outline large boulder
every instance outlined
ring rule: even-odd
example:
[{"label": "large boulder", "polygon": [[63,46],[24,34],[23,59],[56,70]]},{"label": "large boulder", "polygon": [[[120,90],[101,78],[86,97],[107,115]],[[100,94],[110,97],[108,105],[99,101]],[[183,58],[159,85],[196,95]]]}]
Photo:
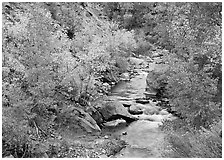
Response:
[{"label": "large boulder", "polygon": [[128,112],[129,110],[129,114],[130,113],[134,115],[138,114],[142,114],[143,112],[142,108],[139,108],[139,107],[135,105],[131,105],[129,108]]},{"label": "large boulder", "polygon": [[129,112],[132,114],[141,114],[143,113],[147,115],[158,114],[159,112],[160,107],[159,109],[159,107],[154,105],[153,103],[145,104],[146,105],[135,103],[137,104],[133,104],[129,109]]},{"label": "large boulder", "polygon": [[93,107],[88,107],[90,108],[86,108],[88,109],[86,110],[89,115],[95,120],[99,127],[100,126],[101,127],[104,122],[103,118],[101,114],[97,109]]},{"label": "large boulder", "polygon": [[121,118],[125,120],[129,123],[134,121],[138,119],[132,116],[122,104],[122,103],[119,102],[114,100],[108,100],[106,101],[105,101],[103,105],[100,105],[102,106],[97,108],[97,109],[100,113],[105,121],[109,121],[118,119],[122,119]]},{"label": "large boulder", "polygon": [[119,102],[123,104],[124,107],[129,107],[135,102],[131,101],[120,100]]},{"label": "large boulder", "polygon": [[169,115],[169,112],[165,109],[162,110],[158,113],[161,115]]},{"label": "large boulder", "polygon": [[119,125],[122,124],[126,123],[126,121],[121,119],[117,119],[117,120],[110,121],[103,124],[105,126],[110,127],[114,127]]},{"label": "large boulder", "polygon": [[57,121],[62,125],[66,127],[66,126],[72,129],[77,132],[82,132],[84,131],[89,133],[96,132],[100,132],[101,130],[94,119],[86,112],[82,109],[77,106],[70,105],[65,109],[63,109],[57,118]]}]

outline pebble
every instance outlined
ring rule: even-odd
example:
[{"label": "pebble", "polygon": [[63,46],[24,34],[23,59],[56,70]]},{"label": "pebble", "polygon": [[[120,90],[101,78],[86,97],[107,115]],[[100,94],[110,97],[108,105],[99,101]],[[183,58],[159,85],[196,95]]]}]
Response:
[{"label": "pebble", "polygon": [[106,135],[103,137],[106,139],[110,138]]}]

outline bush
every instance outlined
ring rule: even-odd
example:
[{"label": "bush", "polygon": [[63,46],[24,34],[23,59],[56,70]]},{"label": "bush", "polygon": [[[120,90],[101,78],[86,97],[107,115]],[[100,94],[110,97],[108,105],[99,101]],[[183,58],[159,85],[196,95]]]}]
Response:
[{"label": "bush", "polygon": [[[167,133],[166,140],[168,143],[169,147],[168,152],[164,153],[163,157],[187,158],[221,158],[222,156],[222,139],[220,134],[221,132],[221,121],[217,123],[214,123],[211,127],[210,125],[210,129],[205,129],[203,128],[199,130],[196,130],[185,124],[179,122],[180,126],[176,125],[174,121],[173,124],[169,124],[171,122],[164,122],[166,126],[167,125],[164,129]],[[175,129],[174,125],[178,128]],[[172,127],[169,126],[171,125]]]}]

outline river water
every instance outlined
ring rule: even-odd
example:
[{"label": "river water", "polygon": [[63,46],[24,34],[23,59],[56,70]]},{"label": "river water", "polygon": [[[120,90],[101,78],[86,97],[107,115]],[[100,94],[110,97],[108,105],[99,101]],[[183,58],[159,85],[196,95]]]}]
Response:
[{"label": "river water", "polygon": [[[161,118],[156,121],[143,120],[144,119],[133,122],[128,126],[123,123],[115,127],[111,127],[108,131],[109,131],[111,135],[120,135],[122,140],[125,140],[127,144],[127,147],[121,150],[115,157],[120,158],[149,158],[149,157],[153,158],[162,157],[160,150],[162,146],[165,133],[162,132],[159,127],[161,124],[162,119]],[[132,105],[136,105],[135,98],[143,98],[145,97],[144,93],[146,88],[146,82],[147,72],[137,69],[138,75],[133,78],[129,81],[121,81],[113,88],[109,97],[117,100],[122,102],[126,101],[132,104]],[[163,115],[158,114],[153,116],[163,117]],[[144,105],[149,105],[148,103]],[[156,107],[158,106],[153,105]]]}]

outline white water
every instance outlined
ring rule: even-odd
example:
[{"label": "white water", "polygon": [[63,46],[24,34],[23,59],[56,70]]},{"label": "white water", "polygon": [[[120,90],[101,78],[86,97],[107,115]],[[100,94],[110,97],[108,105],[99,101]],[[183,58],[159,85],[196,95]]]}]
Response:
[{"label": "white water", "polygon": [[[119,127],[109,131],[113,135],[121,135],[121,139],[125,140],[128,144],[127,147],[120,151],[115,157],[120,158],[147,158],[151,157],[152,158],[161,157],[161,153],[160,150],[163,144],[163,139],[165,135],[160,129],[159,127],[162,123],[163,116],[168,116],[166,115],[152,115],[152,117],[159,119],[155,121],[143,120],[139,120],[132,123],[128,126]],[[110,96],[111,98],[124,101],[125,100],[134,102],[135,105],[134,99],[141,98],[145,97],[144,92],[145,93],[147,72],[142,71],[138,70],[139,75],[135,77],[129,82],[121,82],[113,88],[112,92]],[[122,135],[122,132],[127,132],[127,135]],[[151,116],[149,115],[141,115],[142,117],[147,116]],[[145,104],[148,105],[150,104]]]}]

